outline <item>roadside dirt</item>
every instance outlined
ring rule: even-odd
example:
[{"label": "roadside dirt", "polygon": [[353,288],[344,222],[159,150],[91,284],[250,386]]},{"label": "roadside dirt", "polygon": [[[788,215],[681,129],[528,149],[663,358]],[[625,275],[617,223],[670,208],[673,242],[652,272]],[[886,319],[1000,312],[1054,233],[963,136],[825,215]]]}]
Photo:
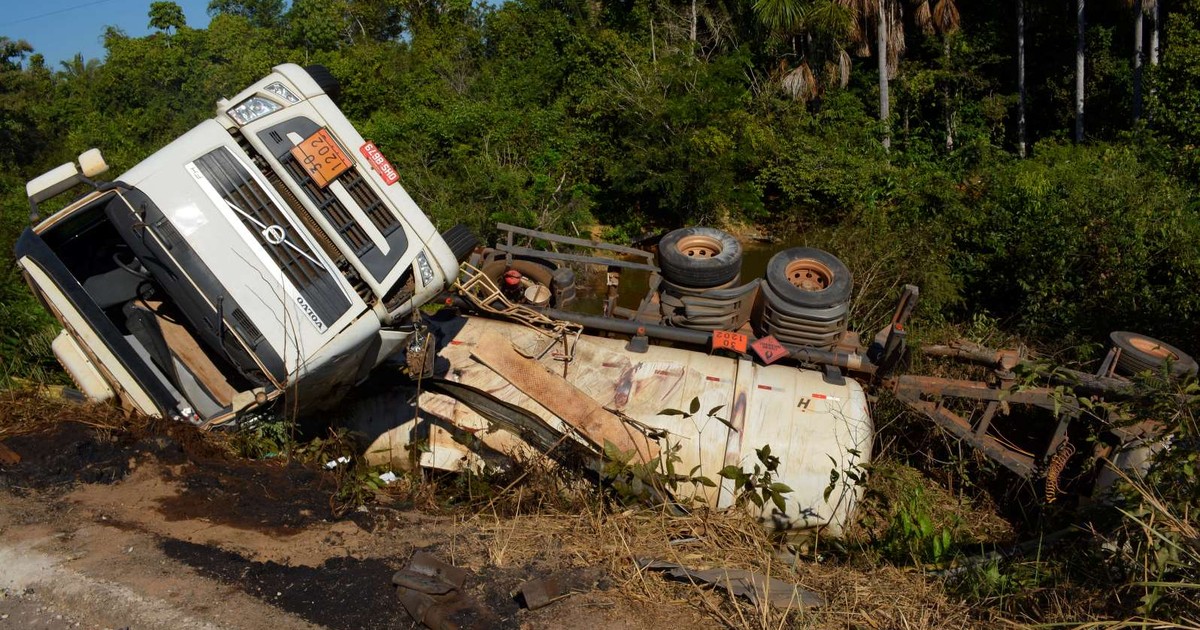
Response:
[{"label": "roadside dirt", "polygon": [[22,460],[0,470],[0,628],[403,628],[416,627],[397,599],[390,577],[419,548],[474,573],[467,583],[470,594],[495,613],[502,628],[642,628],[668,624],[704,628],[714,623],[683,602],[652,604],[609,581],[536,611],[522,610],[509,593],[526,580],[589,561],[552,547],[525,554],[508,548],[513,532],[461,513],[423,513],[376,506],[339,521],[331,517],[332,475],[293,464],[231,459],[183,426],[132,432],[64,422],[3,440]]}]

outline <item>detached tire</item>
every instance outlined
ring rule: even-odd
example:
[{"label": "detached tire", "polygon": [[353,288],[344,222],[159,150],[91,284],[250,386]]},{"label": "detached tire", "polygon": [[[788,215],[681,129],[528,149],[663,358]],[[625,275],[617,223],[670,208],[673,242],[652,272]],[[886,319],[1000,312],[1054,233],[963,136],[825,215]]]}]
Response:
[{"label": "detached tire", "polygon": [[303,68],[318,85],[333,101],[337,102],[340,96],[340,83],[324,65],[311,65]]},{"label": "detached tire", "polygon": [[1159,372],[1165,360],[1170,362],[1170,376],[1178,378],[1186,377],[1197,373],[1198,366],[1196,361],[1189,355],[1171,345],[1156,339],[1137,333],[1122,331],[1115,331],[1110,334],[1111,342],[1122,351],[1116,366],[1116,372],[1130,376],[1146,371]]},{"label": "detached tire", "polygon": [[669,283],[690,288],[709,288],[724,285],[734,280],[740,273],[742,261],[742,248],[734,237],[722,231],[705,227],[690,227],[672,231],[662,238],[658,247],[658,256],[663,278]]},{"label": "detached tire", "polygon": [[852,290],[852,279],[849,270],[843,262],[831,254],[819,249],[807,247],[796,247],[779,252],[770,259],[766,273],[766,282],[773,293],[783,302],[805,309],[824,309],[848,303]]},{"label": "detached tire", "polygon": [[453,253],[456,259],[460,264],[468,258],[479,243],[477,236],[465,225],[459,224],[449,229],[441,235]]}]

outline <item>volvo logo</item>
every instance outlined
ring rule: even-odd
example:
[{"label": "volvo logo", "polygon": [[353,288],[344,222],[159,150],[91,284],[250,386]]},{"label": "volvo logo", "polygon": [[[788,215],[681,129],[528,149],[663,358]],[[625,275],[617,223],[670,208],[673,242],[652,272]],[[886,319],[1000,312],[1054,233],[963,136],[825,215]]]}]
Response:
[{"label": "volvo logo", "polygon": [[261,234],[268,244],[278,245],[284,242],[287,236],[285,229],[278,225],[272,225],[262,230]]}]

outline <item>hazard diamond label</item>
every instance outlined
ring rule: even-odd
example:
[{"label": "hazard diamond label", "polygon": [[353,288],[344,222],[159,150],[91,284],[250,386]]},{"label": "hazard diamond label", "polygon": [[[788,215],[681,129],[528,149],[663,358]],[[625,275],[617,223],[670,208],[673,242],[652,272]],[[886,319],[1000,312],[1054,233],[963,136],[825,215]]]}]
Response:
[{"label": "hazard diamond label", "polygon": [[765,364],[770,364],[789,355],[788,350],[774,337],[769,335],[761,338],[750,344],[751,348]]}]

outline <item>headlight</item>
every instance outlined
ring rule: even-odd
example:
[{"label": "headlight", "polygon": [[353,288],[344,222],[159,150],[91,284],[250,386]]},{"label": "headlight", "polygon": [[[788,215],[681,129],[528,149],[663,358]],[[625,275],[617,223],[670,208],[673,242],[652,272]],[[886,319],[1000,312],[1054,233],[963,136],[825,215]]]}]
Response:
[{"label": "headlight", "polygon": [[298,103],[299,99],[285,86],[280,82],[274,82],[264,87],[264,90],[281,98],[293,104]]},{"label": "headlight", "polygon": [[281,105],[265,98],[255,96],[244,101],[227,112],[231,117],[241,125],[244,125],[261,117],[282,109]]}]

